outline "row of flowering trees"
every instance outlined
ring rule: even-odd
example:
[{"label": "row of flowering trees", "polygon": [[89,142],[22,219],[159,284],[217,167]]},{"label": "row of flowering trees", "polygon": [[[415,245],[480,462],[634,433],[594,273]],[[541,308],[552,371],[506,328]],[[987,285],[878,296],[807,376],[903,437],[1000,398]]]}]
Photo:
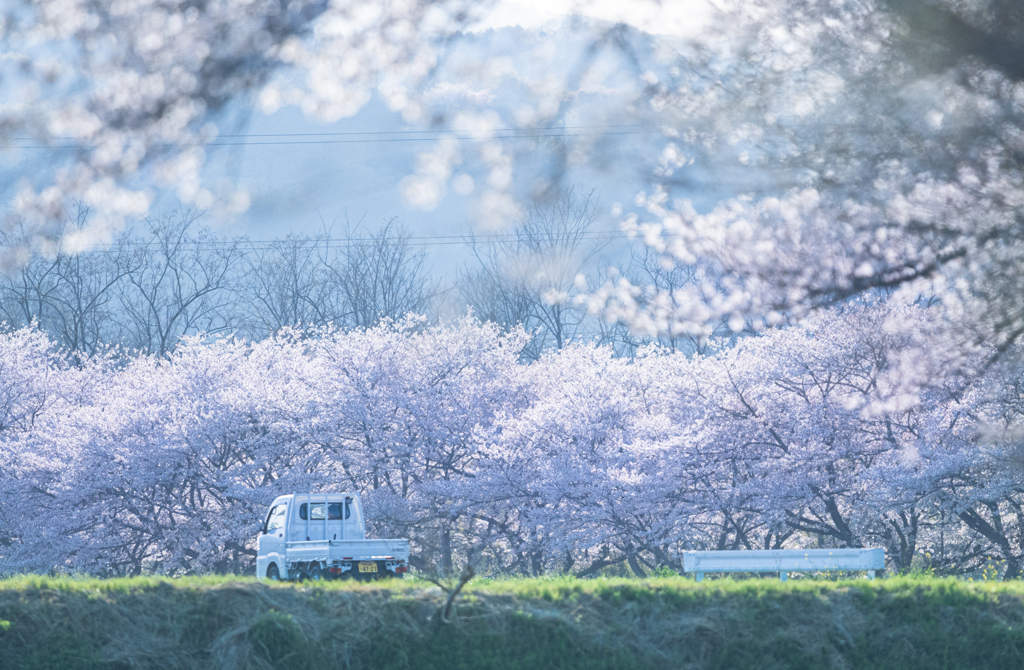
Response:
[{"label": "row of flowering trees", "polygon": [[683,549],[824,546],[884,546],[892,569],[906,570],[921,563],[956,574],[1004,560],[1006,577],[1019,576],[1024,545],[1016,445],[1024,411],[1024,382],[1006,357],[972,382],[933,384],[923,393],[908,394],[900,380],[921,353],[909,334],[885,331],[895,308],[910,322],[928,310],[889,304],[825,311],[801,325],[750,336],[692,358],[653,347],[628,360],[596,345],[572,345],[525,365],[519,355],[528,338],[469,318],[436,327],[414,318],[362,331],[287,331],[255,344],[228,338],[184,341],[167,357],[98,355],[71,364],[44,334],[28,328],[0,335],[0,572],[67,570],[115,574],[245,571],[253,565],[255,537],[267,503],[282,492],[354,489],[363,495],[374,535],[411,537],[418,566],[445,571],[466,560],[492,572],[592,574],[613,564],[642,575],[661,566],[679,569]]}]

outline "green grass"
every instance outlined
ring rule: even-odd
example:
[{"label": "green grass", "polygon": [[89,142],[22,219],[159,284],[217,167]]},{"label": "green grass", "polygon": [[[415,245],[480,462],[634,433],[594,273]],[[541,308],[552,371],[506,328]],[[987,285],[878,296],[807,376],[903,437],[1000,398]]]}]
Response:
[{"label": "green grass", "polygon": [[478,580],[467,586],[448,625],[434,615],[445,600],[439,588],[415,579],[367,584],[335,582],[315,586],[257,583],[254,579],[227,577],[100,579],[21,576],[0,581],[0,668],[247,668],[456,669],[615,668],[1024,668],[1024,582],[974,582],[922,577],[841,581],[753,579],[711,579],[699,584],[686,578],[576,580],[571,578]]}]

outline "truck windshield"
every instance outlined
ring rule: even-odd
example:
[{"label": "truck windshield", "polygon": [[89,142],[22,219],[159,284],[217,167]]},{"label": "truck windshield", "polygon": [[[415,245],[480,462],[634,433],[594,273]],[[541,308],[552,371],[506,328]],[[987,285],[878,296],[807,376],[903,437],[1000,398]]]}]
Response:
[{"label": "truck windshield", "polygon": [[287,505],[285,504],[281,504],[272,507],[268,515],[266,530],[267,533],[283,528],[285,524]]}]

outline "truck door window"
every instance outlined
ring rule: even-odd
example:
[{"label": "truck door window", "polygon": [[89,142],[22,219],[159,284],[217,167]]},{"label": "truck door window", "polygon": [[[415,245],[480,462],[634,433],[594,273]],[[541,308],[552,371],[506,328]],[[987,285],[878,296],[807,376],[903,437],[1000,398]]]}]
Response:
[{"label": "truck door window", "polygon": [[287,505],[277,505],[272,507],[268,515],[267,526],[266,533],[271,533],[284,527],[286,515]]},{"label": "truck door window", "polygon": [[[330,503],[328,506],[328,518],[331,520],[337,520],[342,519],[342,503]],[[351,517],[351,511],[349,506],[346,502],[345,507],[345,514],[344,518],[347,519]]]}]

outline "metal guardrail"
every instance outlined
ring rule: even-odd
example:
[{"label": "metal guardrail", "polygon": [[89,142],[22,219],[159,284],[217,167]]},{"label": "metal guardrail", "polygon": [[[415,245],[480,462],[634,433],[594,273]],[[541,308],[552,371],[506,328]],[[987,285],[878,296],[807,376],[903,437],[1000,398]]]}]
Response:
[{"label": "metal guardrail", "polygon": [[683,558],[684,573],[695,572],[696,581],[702,581],[705,572],[779,572],[781,581],[786,581],[789,572],[840,570],[867,570],[869,579],[874,579],[877,570],[885,569],[885,551],[881,548],[868,549],[855,548],[851,549],[757,550],[685,551]]}]

